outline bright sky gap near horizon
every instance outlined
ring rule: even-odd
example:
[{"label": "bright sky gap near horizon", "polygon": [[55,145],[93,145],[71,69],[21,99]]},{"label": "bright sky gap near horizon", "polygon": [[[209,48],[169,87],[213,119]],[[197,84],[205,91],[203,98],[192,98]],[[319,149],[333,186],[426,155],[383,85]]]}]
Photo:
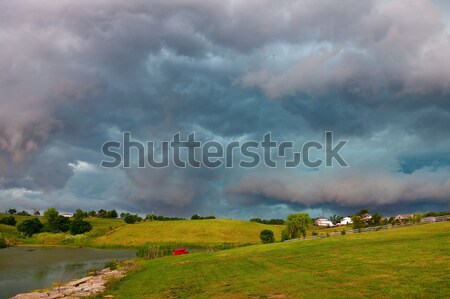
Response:
[{"label": "bright sky gap near horizon", "polygon": [[[291,212],[306,211],[312,216],[353,214],[363,207],[388,215],[410,212],[448,209],[450,197],[450,4],[446,1],[361,1],[355,0],[333,1],[134,1],[37,1],[5,0],[0,2],[0,211],[14,208],[21,210],[56,208],[61,211],[112,209],[137,213],[155,213],[170,216],[211,215],[234,218],[283,218]],[[350,167],[252,169],[224,168],[105,169],[99,166],[102,159],[101,146],[107,140],[120,140],[123,132],[130,132],[138,140],[159,142],[178,132],[185,134],[193,132],[203,141],[259,140],[268,131],[278,141],[293,140],[297,145],[312,140],[323,141],[324,131],[333,131],[336,139],[349,140],[342,152]]]}]

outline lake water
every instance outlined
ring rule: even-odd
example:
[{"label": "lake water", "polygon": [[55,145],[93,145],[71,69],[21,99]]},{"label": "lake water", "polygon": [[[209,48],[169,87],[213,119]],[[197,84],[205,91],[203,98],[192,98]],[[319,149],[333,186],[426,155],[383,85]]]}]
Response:
[{"label": "lake water", "polygon": [[54,282],[69,281],[80,277],[87,276],[88,270],[104,268],[105,263],[112,260],[130,259],[135,257],[135,250],[105,250],[85,248],[43,247],[34,246],[32,247],[11,247],[0,250],[0,298],[6,298],[35,289],[49,287]]}]

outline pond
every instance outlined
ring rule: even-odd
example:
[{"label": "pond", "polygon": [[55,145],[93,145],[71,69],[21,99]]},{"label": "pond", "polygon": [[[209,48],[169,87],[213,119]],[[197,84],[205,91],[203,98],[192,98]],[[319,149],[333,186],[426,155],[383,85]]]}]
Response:
[{"label": "pond", "polygon": [[135,258],[135,250],[107,250],[83,248],[47,247],[31,246],[29,247],[21,246],[19,247],[11,247],[0,250],[0,298],[7,298],[17,294],[27,292],[35,289],[49,287],[55,282],[66,282],[81,277],[86,276],[90,270],[104,268],[105,263],[112,260],[118,260]]}]

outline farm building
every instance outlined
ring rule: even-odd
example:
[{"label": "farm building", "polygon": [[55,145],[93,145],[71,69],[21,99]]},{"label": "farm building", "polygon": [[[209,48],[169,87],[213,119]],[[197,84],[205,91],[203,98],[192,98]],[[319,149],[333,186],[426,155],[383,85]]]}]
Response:
[{"label": "farm building", "polygon": [[334,226],[332,222],[326,219],[326,218],[321,217],[319,218],[318,218],[314,221],[315,225],[319,226],[332,227]]}]

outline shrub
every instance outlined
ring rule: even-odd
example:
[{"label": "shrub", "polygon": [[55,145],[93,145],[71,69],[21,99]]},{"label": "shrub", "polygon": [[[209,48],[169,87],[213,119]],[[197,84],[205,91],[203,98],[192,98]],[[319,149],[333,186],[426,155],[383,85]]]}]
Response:
[{"label": "shrub", "polygon": [[15,226],[16,224],[16,220],[14,216],[8,216],[6,217],[0,218],[0,224],[10,225],[11,226]]},{"label": "shrub", "polygon": [[31,236],[34,234],[39,233],[41,232],[43,228],[43,224],[36,218],[32,218],[34,219],[29,219],[24,221],[17,226],[17,230],[20,232],[24,233],[27,236]]},{"label": "shrub", "polygon": [[312,235],[311,233],[312,236],[316,236],[319,234],[315,231],[312,231]]},{"label": "shrub", "polygon": [[7,247],[7,243],[5,238],[0,234],[0,248],[5,248]]},{"label": "shrub", "polygon": [[110,261],[105,264],[105,268],[109,268],[111,270],[116,270],[118,267],[118,262],[113,260],[114,261]]},{"label": "shrub", "polygon": [[262,230],[260,234],[260,238],[261,242],[265,244],[268,243],[273,243],[275,240],[274,236],[273,231],[265,229],[266,230]]},{"label": "shrub", "polygon": [[76,218],[78,219],[74,219],[70,224],[70,232],[72,235],[81,234],[88,232],[92,230],[92,224],[80,218]]},{"label": "shrub", "polygon": [[281,241],[285,241],[290,239],[289,231],[286,228],[282,230],[281,237]]},{"label": "shrub", "polygon": [[49,218],[47,218],[48,220],[43,229],[45,232],[56,233],[61,232],[65,232],[69,231],[71,222],[70,219],[61,215],[57,215],[55,218],[53,215]]},{"label": "shrub", "polygon": [[346,235],[346,231],[344,228],[341,232],[341,235]]},{"label": "shrub", "polygon": [[31,216],[28,212],[23,210],[24,211],[18,212],[17,211],[17,215],[24,216]]},{"label": "shrub", "polygon": [[191,220],[200,220],[215,219],[215,216],[207,216],[203,217],[198,215],[199,214],[195,214],[191,216]]},{"label": "shrub", "polygon": [[142,218],[137,215],[127,214],[129,213],[127,213],[124,218],[125,223],[130,224],[132,224],[136,222],[142,221]]}]

